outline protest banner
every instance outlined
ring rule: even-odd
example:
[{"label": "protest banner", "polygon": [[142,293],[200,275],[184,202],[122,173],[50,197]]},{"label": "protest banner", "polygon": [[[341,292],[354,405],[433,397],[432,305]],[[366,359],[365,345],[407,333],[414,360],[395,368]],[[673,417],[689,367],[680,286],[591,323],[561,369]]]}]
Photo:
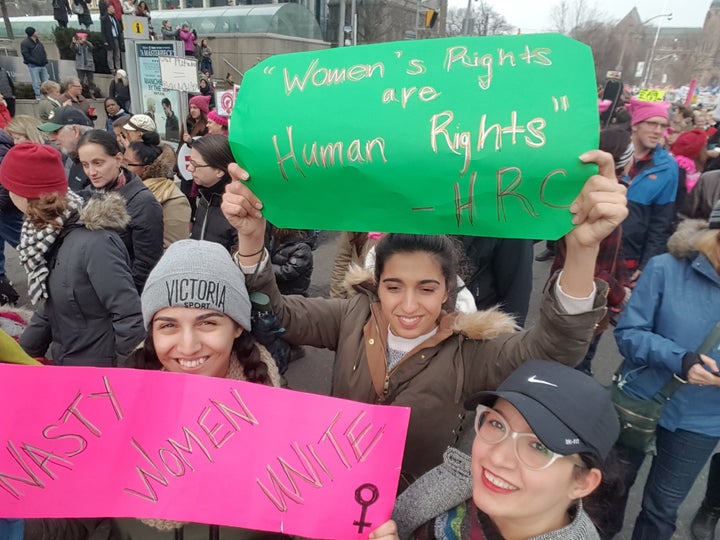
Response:
[{"label": "protest banner", "polygon": [[163,56],[158,58],[159,63],[163,90],[176,90],[186,92],[199,92],[199,88],[197,78],[197,61],[193,58]]},{"label": "protest banner", "polygon": [[215,91],[215,95],[216,111],[220,116],[227,117],[231,116],[235,100],[238,92],[239,86],[235,85],[234,88],[225,90],[219,90]]},{"label": "protest banner", "polygon": [[166,519],[274,531],[306,537],[356,539],[367,538],[371,530],[389,519],[395,498],[409,416],[408,408],[371,405],[232,380],[173,373],[127,369],[0,365],[0,406],[13,414],[3,415],[0,460],[0,517],[24,518],[47,517],[128,517]]},{"label": "protest banner", "polygon": [[290,228],[421,233],[448,233],[508,237],[555,239],[572,228],[568,207],[596,167],[580,163],[578,156],[598,145],[598,113],[593,62],[590,47],[555,33],[516,36],[468,37],[397,42],[273,56],[246,72],[232,115],[229,138],[236,161],[250,173],[250,187],[263,200],[265,216],[275,225]]},{"label": "protest banner", "polygon": [[664,100],[665,92],[661,90],[655,89],[641,89],[638,95],[638,99],[642,101],[655,102],[659,102]]}]

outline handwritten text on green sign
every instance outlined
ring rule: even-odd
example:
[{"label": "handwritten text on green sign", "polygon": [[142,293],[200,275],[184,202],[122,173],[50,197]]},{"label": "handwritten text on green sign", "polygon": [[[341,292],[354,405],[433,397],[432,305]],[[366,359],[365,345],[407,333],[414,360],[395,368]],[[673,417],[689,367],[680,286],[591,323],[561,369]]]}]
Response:
[{"label": "handwritten text on green sign", "polygon": [[284,227],[345,230],[470,234],[503,237],[555,238],[571,229],[568,207],[594,168],[580,163],[577,156],[598,145],[598,116],[592,56],[587,46],[559,35],[538,35],[440,39],[353,47],[272,57],[246,73],[233,113],[230,140],[237,161],[251,173],[251,187],[265,203],[265,214],[272,223]]}]

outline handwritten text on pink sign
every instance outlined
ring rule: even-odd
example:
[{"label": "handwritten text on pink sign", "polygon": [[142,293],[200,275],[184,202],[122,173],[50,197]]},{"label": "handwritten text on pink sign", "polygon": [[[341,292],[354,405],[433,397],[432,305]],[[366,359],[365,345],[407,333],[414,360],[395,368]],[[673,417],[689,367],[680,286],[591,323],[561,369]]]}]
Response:
[{"label": "handwritten text on pink sign", "polygon": [[0,365],[0,410],[9,411],[0,422],[0,496],[0,517],[127,517],[168,519],[276,531],[316,538],[364,538],[390,516],[395,497],[409,415],[408,408],[374,406],[231,380],[139,370]]}]

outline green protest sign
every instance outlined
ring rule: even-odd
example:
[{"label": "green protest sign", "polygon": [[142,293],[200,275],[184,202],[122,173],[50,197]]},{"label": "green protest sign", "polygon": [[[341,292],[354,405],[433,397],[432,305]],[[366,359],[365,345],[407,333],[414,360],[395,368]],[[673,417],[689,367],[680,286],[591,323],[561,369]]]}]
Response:
[{"label": "green protest sign", "polygon": [[598,146],[598,112],[593,63],[590,48],[556,33],[531,35],[419,40],[273,56],[246,73],[231,117],[230,144],[238,163],[251,173],[251,189],[265,202],[264,216],[279,227],[335,230],[465,234],[500,237],[557,238],[572,228],[568,207],[595,168],[578,161],[579,154]]}]

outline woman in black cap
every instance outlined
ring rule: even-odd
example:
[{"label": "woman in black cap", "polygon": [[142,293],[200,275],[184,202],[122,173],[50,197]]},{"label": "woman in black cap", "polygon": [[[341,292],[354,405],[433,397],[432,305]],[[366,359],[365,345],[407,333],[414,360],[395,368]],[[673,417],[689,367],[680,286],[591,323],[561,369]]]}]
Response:
[{"label": "woman in black cap", "polygon": [[466,409],[476,410],[475,435],[471,457],[454,449],[447,450],[443,464],[422,477],[398,498],[393,515],[394,520],[381,525],[370,538],[399,539],[539,539],[588,540],[599,539],[598,533],[583,505],[589,510],[602,500],[611,483],[603,475],[610,452],[619,433],[619,423],[608,392],[591,377],[564,365],[542,360],[531,360],[521,366],[494,391],[480,392],[465,402]]}]

